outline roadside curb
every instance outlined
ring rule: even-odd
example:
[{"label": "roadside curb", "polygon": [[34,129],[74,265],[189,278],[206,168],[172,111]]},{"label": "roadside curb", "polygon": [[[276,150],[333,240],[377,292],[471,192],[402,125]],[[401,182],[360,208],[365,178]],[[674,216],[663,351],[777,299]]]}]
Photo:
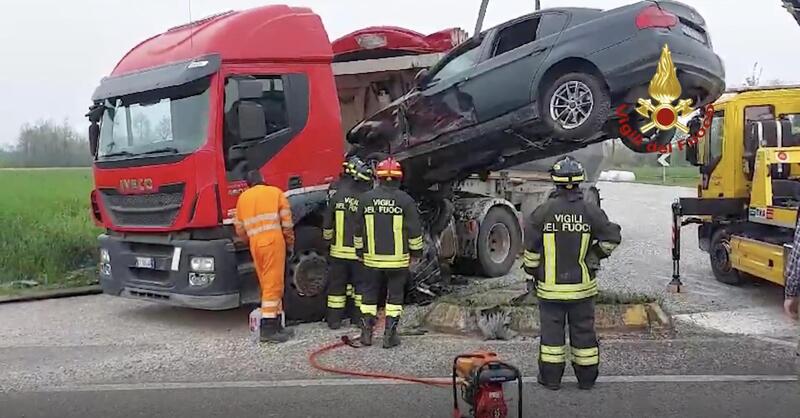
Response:
[{"label": "roadside curb", "polygon": [[[534,335],[539,333],[539,310],[537,305],[517,306],[465,306],[446,302],[435,303],[428,309],[421,322],[422,326],[433,331],[471,336],[480,334],[478,320],[482,314],[503,312],[508,318],[508,329],[524,335]],[[595,325],[598,330],[623,332],[628,331],[637,331],[662,330],[671,327],[671,320],[658,303],[621,304],[600,304],[596,305]]]},{"label": "roadside curb", "polygon": [[91,286],[87,286],[65,289],[56,289],[29,293],[24,295],[0,297],[0,304],[35,301],[49,299],[63,298],[98,294],[102,293],[101,285],[95,285]]}]

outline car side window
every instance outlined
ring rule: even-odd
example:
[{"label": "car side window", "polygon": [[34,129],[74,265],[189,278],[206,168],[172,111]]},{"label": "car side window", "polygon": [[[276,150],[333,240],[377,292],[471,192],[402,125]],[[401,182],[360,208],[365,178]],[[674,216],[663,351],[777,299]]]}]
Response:
[{"label": "car side window", "polygon": [[453,58],[442,67],[431,77],[430,82],[433,83],[452,77],[460,73],[468,70],[475,66],[480,58],[480,42]]},{"label": "car side window", "polygon": [[540,20],[536,35],[536,40],[552,35],[560,33],[563,29],[567,20],[567,15],[563,13],[544,13],[540,18]]},{"label": "car side window", "polygon": [[514,24],[503,29],[498,33],[493,54],[493,56],[497,56],[513,50],[532,42],[536,39],[540,19],[538,16]]}]

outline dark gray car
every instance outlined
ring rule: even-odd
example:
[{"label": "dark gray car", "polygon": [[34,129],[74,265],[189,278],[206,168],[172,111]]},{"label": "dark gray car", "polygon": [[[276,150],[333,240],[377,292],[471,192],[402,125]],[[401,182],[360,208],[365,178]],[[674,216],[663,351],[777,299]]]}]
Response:
[{"label": "dark gray car", "polygon": [[[478,171],[497,170],[536,160],[566,153],[619,135],[618,108],[624,104],[632,126],[639,127],[644,119],[633,111],[637,98],[649,98],[648,86],[654,75],[664,45],[668,44],[682,90],[681,98],[692,98],[694,107],[710,103],[721,95],[724,89],[724,69],[720,58],[713,52],[705,21],[692,7],[673,1],[644,1],[607,11],[585,8],[548,9],[518,18],[485,31],[454,49],[427,73],[420,74],[416,88],[352,129],[347,138],[359,155],[391,154],[402,161],[410,175],[406,183],[412,188],[426,188],[431,184],[456,180]],[[653,140],[669,140],[673,132],[660,132]],[[645,150],[628,140],[625,144],[637,151]]]}]

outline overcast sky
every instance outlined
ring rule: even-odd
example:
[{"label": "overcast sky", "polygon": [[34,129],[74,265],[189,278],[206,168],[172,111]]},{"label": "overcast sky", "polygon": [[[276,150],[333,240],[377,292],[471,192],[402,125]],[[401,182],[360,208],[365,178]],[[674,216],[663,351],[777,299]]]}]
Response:
[{"label": "overcast sky", "polygon": [[[168,28],[189,21],[190,0],[1,0],[0,7],[3,17],[0,34],[0,145],[13,142],[21,124],[42,119],[66,120],[83,131],[86,126],[83,116],[90,103],[90,96],[102,76],[107,75],[125,53],[139,42]],[[788,13],[780,7],[780,0],[684,0],[697,9],[708,21],[715,50],[725,61],[728,85],[741,85],[757,60],[763,67],[762,80],[779,79],[789,82],[800,81],[800,57],[793,49],[800,34],[800,29]],[[362,27],[374,25],[397,25],[428,33],[448,27],[459,26],[472,32],[480,0],[283,0],[284,4],[309,6],[321,15],[331,39]],[[191,0],[191,14],[194,19],[227,10],[248,8],[282,1],[238,0]],[[487,15],[487,27],[534,10],[534,0],[492,0]],[[632,2],[623,0],[541,0],[543,7],[578,6],[608,9]]]}]

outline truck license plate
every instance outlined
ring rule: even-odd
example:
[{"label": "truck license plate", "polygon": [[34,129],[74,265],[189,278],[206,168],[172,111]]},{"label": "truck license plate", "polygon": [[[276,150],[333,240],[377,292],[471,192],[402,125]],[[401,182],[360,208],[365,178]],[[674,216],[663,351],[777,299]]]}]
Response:
[{"label": "truck license plate", "polygon": [[153,269],[154,267],[154,259],[151,257],[136,257],[136,267],[139,268]]}]

